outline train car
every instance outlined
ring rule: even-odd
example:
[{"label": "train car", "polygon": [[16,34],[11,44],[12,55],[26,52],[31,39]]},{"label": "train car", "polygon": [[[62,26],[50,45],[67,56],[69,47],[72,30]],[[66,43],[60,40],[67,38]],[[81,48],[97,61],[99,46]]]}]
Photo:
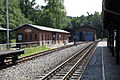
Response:
[{"label": "train car", "polygon": [[13,31],[16,31],[16,41],[17,43],[24,42],[36,42],[40,45],[49,44],[59,44],[65,42],[67,43],[69,39],[68,38],[69,32],[66,32],[68,31],[58,29],[50,28],[42,26],[35,25],[29,24],[26,24],[22,25],[14,29]]},{"label": "train car", "polygon": [[76,41],[95,41],[96,39],[96,28],[88,24],[85,24],[85,25],[78,27],[74,29],[74,35],[76,39]]}]

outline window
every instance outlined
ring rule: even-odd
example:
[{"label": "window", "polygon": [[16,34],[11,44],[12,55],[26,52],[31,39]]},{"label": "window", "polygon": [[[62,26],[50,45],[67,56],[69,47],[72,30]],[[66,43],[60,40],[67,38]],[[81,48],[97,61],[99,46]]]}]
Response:
[{"label": "window", "polygon": [[31,40],[32,34],[31,36],[28,32],[26,35],[25,33],[25,40],[28,40],[26,41]]},{"label": "window", "polygon": [[18,39],[19,41],[23,40],[23,35],[22,34],[18,34]]},{"label": "window", "polygon": [[45,40],[47,40],[47,34],[45,32]]},{"label": "window", "polygon": [[35,41],[37,38],[37,34],[35,34]]},{"label": "window", "polygon": [[43,33],[42,35],[42,42],[43,40]]},{"label": "window", "polygon": [[30,34],[27,34],[27,40],[30,40]]}]

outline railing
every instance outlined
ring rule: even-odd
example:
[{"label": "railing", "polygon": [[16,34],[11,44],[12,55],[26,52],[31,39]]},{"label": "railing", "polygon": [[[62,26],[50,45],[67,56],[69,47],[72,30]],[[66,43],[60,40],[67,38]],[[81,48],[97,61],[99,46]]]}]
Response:
[{"label": "railing", "polygon": [[[29,47],[37,46],[38,44],[38,42],[22,42],[18,43],[10,43],[10,48],[13,49],[18,49],[22,48]],[[8,45],[6,44],[0,44],[0,50],[6,50]]]},{"label": "railing", "polygon": [[[31,47],[35,47],[40,45],[43,46],[50,46],[57,43],[53,40],[42,40],[44,41],[40,41],[28,42],[24,42],[14,43],[10,43],[10,49],[19,49]],[[6,44],[0,44],[0,50],[6,50],[8,45]],[[64,43],[65,45],[65,42],[61,42]]]}]

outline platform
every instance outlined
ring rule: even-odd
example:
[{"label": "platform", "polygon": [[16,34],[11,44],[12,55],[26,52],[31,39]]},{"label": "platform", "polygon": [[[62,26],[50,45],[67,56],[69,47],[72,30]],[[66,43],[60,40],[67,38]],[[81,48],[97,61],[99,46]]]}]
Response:
[{"label": "platform", "polygon": [[18,61],[18,57],[20,54],[24,54],[24,50],[0,50],[0,65],[3,65],[5,60],[11,59],[13,63],[16,63],[17,59]]},{"label": "platform", "polygon": [[92,56],[89,63],[88,64],[88,65],[81,79],[82,80],[120,80],[120,65],[117,65],[116,62],[115,57],[110,56],[112,55],[107,47],[107,42],[103,41],[101,42],[98,43],[98,44],[95,52]]},{"label": "platform", "polygon": [[19,53],[24,54],[24,49],[20,49],[22,50],[0,50],[0,56],[4,55],[15,54],[21,54]]}]

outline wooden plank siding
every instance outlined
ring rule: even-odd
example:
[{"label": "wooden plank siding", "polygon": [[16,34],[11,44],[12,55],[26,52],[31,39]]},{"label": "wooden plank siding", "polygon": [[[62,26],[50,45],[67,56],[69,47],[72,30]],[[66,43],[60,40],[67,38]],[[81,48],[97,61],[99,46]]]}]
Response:
[{"label": "wooden plank siding", "polygon": [[[57,32],[47,31],[37,29],[33,27],[31,27],[27,25],[26,27],[26,25],[21,27],[17,29],[16,30],[16,41],[17,43],[22,42],[36,42],[34,41],[38,42],[39,45],[49,44],[53,44],[53,41],[57,44],[59,44],[63,43],[63,41],[69,42],[68,41],[68,33]],[[56,36],[55,35],[55,40],[53,40],[53,35],[54,32]],[[21,38],[23,39],[20,39]]]}]

